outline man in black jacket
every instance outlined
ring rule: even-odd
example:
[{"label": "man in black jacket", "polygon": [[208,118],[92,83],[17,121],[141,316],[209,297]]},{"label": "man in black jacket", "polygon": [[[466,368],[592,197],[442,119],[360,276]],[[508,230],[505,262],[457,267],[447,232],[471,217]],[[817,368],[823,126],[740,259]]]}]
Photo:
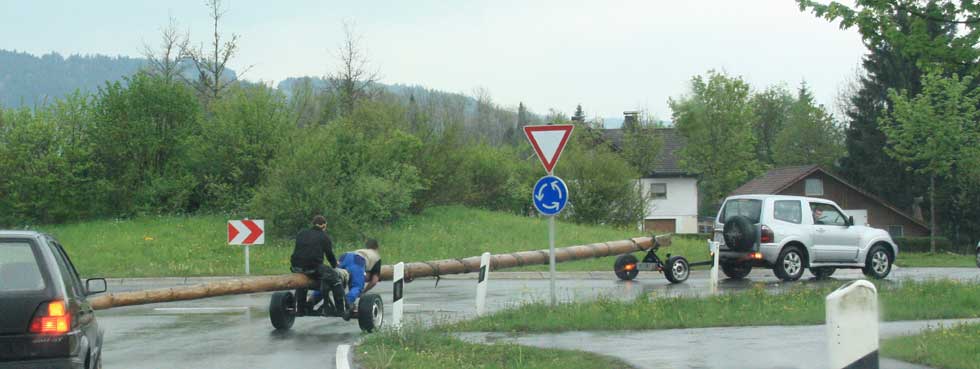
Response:
[{"label": "man in black jacket", "polygon": [[[328,292],[332,291],[336,309],[342,316],[346,309],[343,286],[340,277],[333,268],[337,268],[337,261],[332,249],[332,241],[326,233],[327,223],[325,218],[321,215],[317,215],[312,219],[313,227],[302,231],[297,235],[294,251],[291,257],[291,271],[296,272],[314,271],[312,277],[321,281],[320,287],[323,298],[327,298]],[[297,298],[302,312],[306,310],[306,289],[301,289],[300,294]],[[323,265],[325,255],[330,265]]]}]

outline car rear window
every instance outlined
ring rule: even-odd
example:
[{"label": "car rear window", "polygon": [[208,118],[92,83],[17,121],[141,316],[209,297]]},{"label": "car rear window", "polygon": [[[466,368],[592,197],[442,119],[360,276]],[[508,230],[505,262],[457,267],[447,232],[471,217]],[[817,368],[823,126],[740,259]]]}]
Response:
[{"label": "car rear window", "polygon": [[39,268],[37,260],[30,244],[26,242],[0,242],[0,293],[10,292],[31,291],[37,291],[45,288],[45,284]]},{"label": "car rear window", "polygon": [[741,215],[749,218],[754,223],[759,223],[760,221],[761,209],[762,201],[757,199],[734,199],[726,202],[721,214],[722,214],[721,221],[722,223],[726,222],[733,217]]}]

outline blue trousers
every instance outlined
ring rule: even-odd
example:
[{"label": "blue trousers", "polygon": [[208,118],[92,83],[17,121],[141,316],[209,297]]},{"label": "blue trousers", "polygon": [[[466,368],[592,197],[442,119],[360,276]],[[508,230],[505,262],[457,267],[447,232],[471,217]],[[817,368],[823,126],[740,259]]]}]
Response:
[{"label": "blue trousers", "polygon": [[365,284],[365,270],[366,262],[361,256],[354,253],[346,253],[341,256],[339,267],[348,271],[350,276],[350,288],[346,297],[348,303],[353,304],[363,289]]}]

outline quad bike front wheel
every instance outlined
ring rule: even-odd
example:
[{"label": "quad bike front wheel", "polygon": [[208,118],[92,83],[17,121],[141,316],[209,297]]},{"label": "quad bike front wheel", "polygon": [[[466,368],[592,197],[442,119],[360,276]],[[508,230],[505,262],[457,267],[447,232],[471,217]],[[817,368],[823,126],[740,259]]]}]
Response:
[{"label": "quad bike front wheel", "polygon": [[361,329],[365,332],[370,333],[376,330],[382,326],[384,313],[383,302],[380,296],[376,294],[369,294],[361,297],[358,306],[358,322]]}]

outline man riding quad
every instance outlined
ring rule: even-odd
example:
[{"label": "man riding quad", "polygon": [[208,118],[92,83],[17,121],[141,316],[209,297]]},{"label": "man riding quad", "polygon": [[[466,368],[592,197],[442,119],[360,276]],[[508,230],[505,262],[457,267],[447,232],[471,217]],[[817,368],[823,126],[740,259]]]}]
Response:
[{"label": "man riding quad", "polygon": [[[332,291],[333,295],[335,313],[349,319],[348,309],[344,299],[344,282],[341,274],[335,268],[339,265],[333,252],[332,241],[326,232],[327,224],[326,219],[321,215],[315,215],[312,220],[312,228],[304,230],[297,234],[294,251],[291,257],[291,271],[295,273],[303,273],[320,282],[320,294],[314,293],[314,300],[307,302],[306,289],[299,289],[296,296],[298,309],[305,314],[311,314],[319,296],[327,297]],[[323,265],[325,255],[331,265]]]}]

